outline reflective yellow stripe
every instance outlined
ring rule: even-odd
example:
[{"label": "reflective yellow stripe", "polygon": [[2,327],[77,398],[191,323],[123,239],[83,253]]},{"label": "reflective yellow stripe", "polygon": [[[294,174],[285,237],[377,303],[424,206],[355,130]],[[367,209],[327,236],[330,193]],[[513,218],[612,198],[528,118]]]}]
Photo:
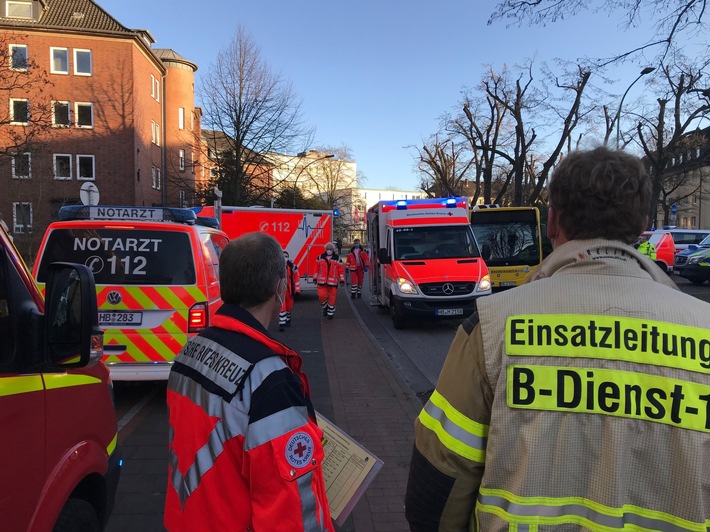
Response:
[{"label": "reflective yellow stripe", "polygon": [[694,522],[662,512],[628,504],[616,508],[608,506],[580,497],[547,498],[543,497],[520,497],[504,490],[481,488],[476,506],[477,519],[480,519],[479,513],[493,514],[510,523],[522,524],[551,525],[574,524],[598,531],[634,530],[641,531],[651,530],[672,532],[689,531],[706,532],[710,526],[710,519],[703,522]]},{"label": "reflective yellow stripe", "polygon": [[682,369],[706,374],[710,373],[710,340],[707,329],[638,318],[598,315],[564,314],[511,315],[506,321],[506,354],[512,355],[571,357],[581,357],[623,361]]},{"label": "reflective yellow stripe", "polygon": [[97,384],[102,382],[101,379],[89,375],[77,374],[44,374],[46,388],[50,390],[83,385]]},{"label": "reflective yellow stripe", "polygon": [[116,448],[117,447],[118,433],[116,433],[106,449],[108,456],[112,455]]},{"label": "reflective yellow stripe", "polygon": [[577,368],[553,366],[512,365],[507,368],[506,403],[511,408],[598,414],[654,422],[701,432],[710,433],[710,386],[681,380],[633,372],[591,368]]},{"label": "reflective yellow stripe", "polygon": [[37,374],[38,375],[33,375],[10,377],[5,377],[0,379],[0,397],[4,396],[8,396],[39,391],[43,390],[43,385],[41,375]]},{"label": "reflective yellow stripe", "polygon": [[478,423],[465,416],[454,408],[439,392],[435,390],[419,416],[420,423],[434,433],[442,444],[455,453],[467,459],[483,463],[485,459],[485,455],[489,426]]}]

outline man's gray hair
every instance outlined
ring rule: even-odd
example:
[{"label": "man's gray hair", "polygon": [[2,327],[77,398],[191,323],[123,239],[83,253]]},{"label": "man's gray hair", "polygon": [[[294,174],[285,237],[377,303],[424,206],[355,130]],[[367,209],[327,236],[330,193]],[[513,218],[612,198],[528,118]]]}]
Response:
[{"label": "man's gray hair", "polygon": [[221,297],[224,302],[235,304],[248,308],[266,302],[276,294],[279,281],[286,276],[283,251],[279,243],[272,237],[265,233],[253,232],[244,235],[230,242],[221,253],[219,261],[219,273]]}]

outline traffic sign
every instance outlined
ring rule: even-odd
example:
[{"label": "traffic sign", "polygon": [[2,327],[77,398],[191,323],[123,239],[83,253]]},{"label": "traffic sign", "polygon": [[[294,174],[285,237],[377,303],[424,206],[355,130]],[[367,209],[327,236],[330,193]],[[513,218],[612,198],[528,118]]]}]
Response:
[{"label": "traffic sign", "polygon": [[99,199],[99,191],[96,185],[90,182],[87,182],[82,185],[80,189],[80,197],[82,204],[87,205],[98,205]]},{"label": "traffic sign", "polygon": [[672,215],[676,215],[677,213],[677,206],[675,203],[671,205],[671,213]]}]

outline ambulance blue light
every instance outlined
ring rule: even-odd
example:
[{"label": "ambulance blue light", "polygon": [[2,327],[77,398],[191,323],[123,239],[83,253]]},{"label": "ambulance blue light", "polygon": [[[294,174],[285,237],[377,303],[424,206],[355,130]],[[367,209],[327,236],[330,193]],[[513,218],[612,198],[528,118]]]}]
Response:
[{"label": "ambulance blue light", "polygon": [[406,210],[407,208],[407,201],[405,200],[399,200],[396,202],[396,206],[397,210]]},{"label": "ambulance blue light", "polygon": [[457,205],[457,200],[454,198],[448,198],[446,201],[446,206],[449,208],[455,208]]}]

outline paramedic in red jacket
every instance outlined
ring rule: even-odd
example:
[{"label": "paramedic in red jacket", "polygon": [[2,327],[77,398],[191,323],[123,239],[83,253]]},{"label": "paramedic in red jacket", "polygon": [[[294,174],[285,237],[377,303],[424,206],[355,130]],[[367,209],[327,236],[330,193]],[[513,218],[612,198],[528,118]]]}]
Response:
[{"label": "paramedic in red jacket", "polygon": [[289,260],[289,252],[284,249],[283,254],[286,265],[286,276],[287,288],[285,298],[279,314],[279,332],[285,331],[285,327],[291,327],[291,315],[295,296],[301,292],[300,279],[297,266]]},{"label": "paramedic in red jacket", "polygon": [[367,272],[370,265],[369,256],[365,250],[361,247],[359,239],[355,239],[352,247],[346,258],[346,265],[350,273],[351,285],[351,298],[361,298],[364,273]]},{"label": "paramedic in red jacket", "polygon": [[229,243],[220,256],[220,281],[223,304],[207,329],[190,339],[175,360],[168,382],[167,401],[169,412],[169,465],[164,524],[169,531],[226,530],[333,532],[322,468],[323,457],[322,432],[317,425],[299,355],[268,335],[267,326],[278,316],[286,291],[284,260],[279,243],[268,234],[256,232],[247,234]]},{"label": "paramedic in red jacket", "polygon": [[343,286],[345,281],[343,265],[337,259],[335,252],[335,245],[329,242],[325,246],[325,253],[319,256],[317,263],[317,273],[316,280],[319,300],[322,307],[323,316],[330,320],[334,318],[338,285]]}]

